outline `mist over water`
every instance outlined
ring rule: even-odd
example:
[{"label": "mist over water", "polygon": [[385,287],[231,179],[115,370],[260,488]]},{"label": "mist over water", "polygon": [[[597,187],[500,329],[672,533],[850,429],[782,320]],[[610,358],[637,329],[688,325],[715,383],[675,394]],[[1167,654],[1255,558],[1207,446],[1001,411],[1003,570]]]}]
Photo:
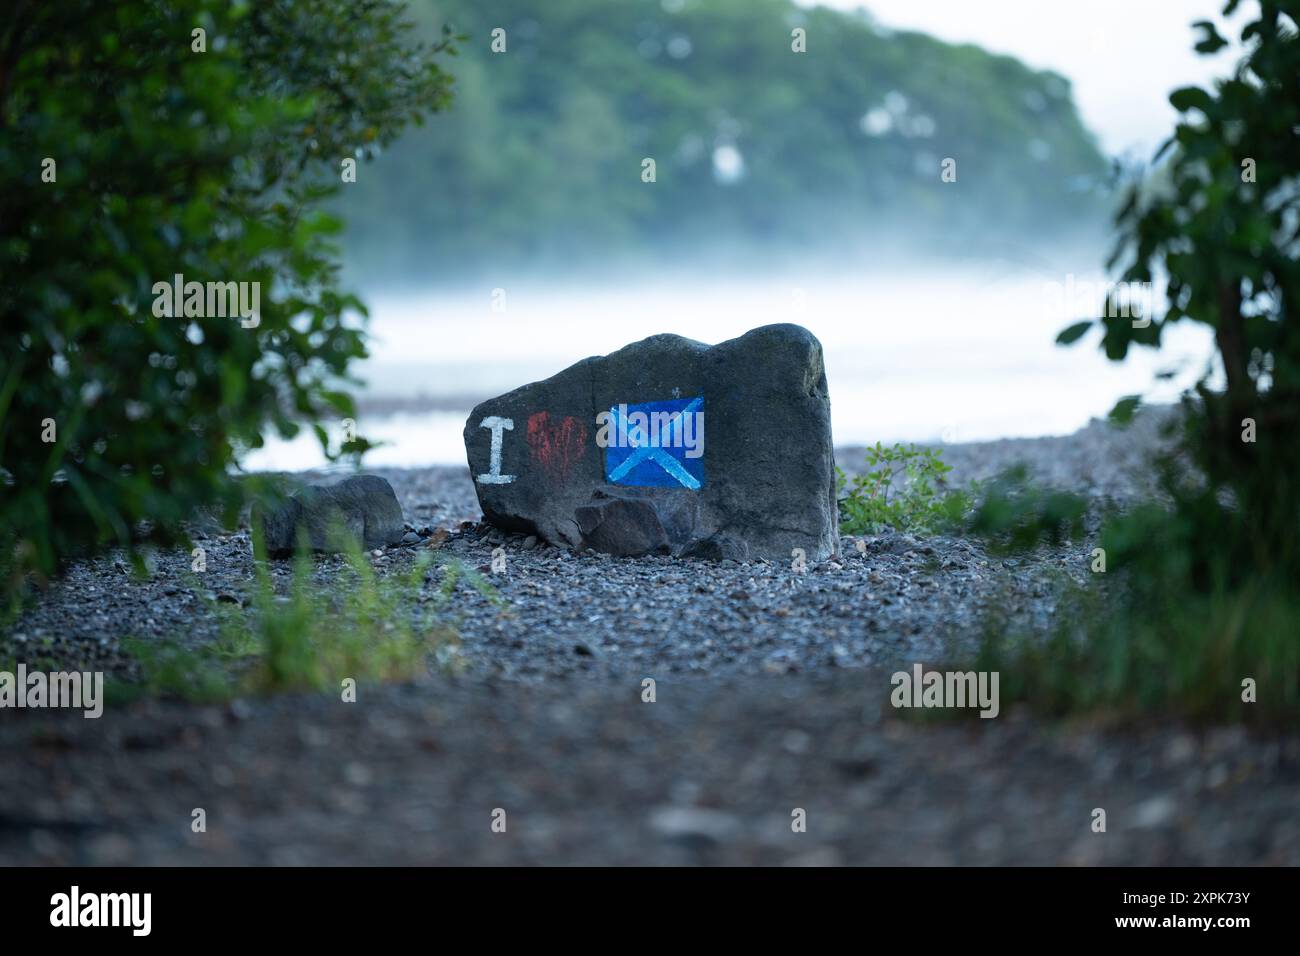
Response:
[{"label": "mist over water", "polygon": [[[358,433],[386,445],[366,454],[366,466],[464,465],[462,429],[475,402],[549,376],[588,356],[604,354],[653,334],[670,332],[713,344],[769,323],[792,322],[808,327],[824,345],[836,446],[899,441],[946,443],[1070,433],[1109,411],[1119,397],[1138,393],[1153,401],[1170,401],[1203,370],[1212,352],[1210,337],[1191,329],[1172,329],[1160,355],[1136,351],[1123,363],[1111,363],[1098,351],[1096,332],[1071,348],[1054,345],[1056,334],[1073,320],[1100,315],[1105,287],[1101,270],[1072,272],[1043,262],[908,263],[849,272],[789,268],[764,274],[688,275],[679,272],[604,279],[503,282],[495,300],[490,282],[469,290],[373,291],[366,296],[371,308],[371,358],[358,368],[367,385],[359,394]],[[274,437],[244,460],[250,470],[313,468],[325,463],[315,437],[305,432],[289,443]],[[1155,372],[1180,367],[1179,376],[1156,387]],[[1152,290],[1158,306],[1164,292]]]},{"label": "mist over water", "polygon": [[[1100,313],[1102,286],[1091,301],[1062,301],[1066,282],[1099,282],[1122,192],[1111,157],[1079,115],[1068,71],[1047,59],[1033,67],[968,43],[977,34],[997,50],[1026,23],[1032,40],[1056,30],[1035,7],[990,35],[989,12],[959,3],[940,20],[952,43],[893,28],[860,11],[807,10],[790,3],[567,2],[541,13],[521,1],[490,5],[451,0],[417,14],[419,32],[435,43],[446,19],[470,37],[455,63],[455,100],[436,121],[381,150],[339,198],[347,282],[371,305],[372,358],[355,369],[369,384],[359,396],[359,433],[388,445],[366,455],[366,466],[465,463],[461,432],[473,404],[654,334],[675,333],[713,344],[769,323],[798,322],[824,344],[836,442],[845,445],[882,441],[952,442],[1072,432],[1128,394],[1172,397],[1186,378],[1150,394],[1155,359],[1145,354],[1117,367],[1096,353],[1096,340],[1060,350],[1053,339],[1072,319]],[[313,435],[275,441],[245,459],[246,467],[300,469],[324,461]],[[1208,341],[1172,336],[1171,352],[1195,356],[1193,375],[1210,355]],[[1146,97],[1168,111],[1162,79],[1134,85],[1122,108]],[[485,42],[508,12],[519,22],[505,56]],[[785,41],[805,22],[835,42],[805,50]],[[602,56],[574,58],[568,37],[603,36]],[[1092,56],[1080,68],[1089,78],[1100,75]]]}]

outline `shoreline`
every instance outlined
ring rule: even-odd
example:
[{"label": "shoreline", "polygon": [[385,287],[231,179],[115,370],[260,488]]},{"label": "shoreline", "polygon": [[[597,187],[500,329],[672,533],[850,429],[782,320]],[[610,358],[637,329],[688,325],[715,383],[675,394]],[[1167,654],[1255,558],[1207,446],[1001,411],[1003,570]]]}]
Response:
[{"label": "shoreline", "polygon": [[[102,720],[84,720],[77,712],[0,711],[0,857],[13,864],[534,864],[560,861],[593,865],[1198,865],[1299,864],[1300,733],[1160,720],[1109,728],[1098,720],[1056,721],[1007,704],[994,719],[928,720],[890,706],[891,672],[943,661],[955,641],[975,639],[990,612],[1033,632],[1051,626],[1061,579],[1087,576],[1087,542],[1001,559],[961,536],[885,534],[841,539],[842,555],[797,573],[771,562],[721,563],[579,554],[471,523],[478,513],[467,469],[387,470],[410,523],[454,527],[438,550],[489,577],[505,608],[463,583],[454,589],[458,667],[405,682],[361,684],[352,703],[331,691],[279,693],[212,704],[150,698],[108,703]],[[190,587],[189,553],[158,552],[150,578],[136,581],[114,554],[74,565],[18,624],[26,650],[129,677],[115,637],[130,629],[146,640],[183,634],[192,647],[214,638],[215,627]],[[953,464],[964,481],[1028,451],[1053,475],[1118,499],[1140,494],[1141,474],[1124,478],[1141,434],[1099,427],[1075,439],[973,446]],[[201,537],[209,556],[203,583],[215,601],[243,604],[253,575],[246,531]],[[379,578],[409,569],[416,550],[397,546],[372,559]],[[338,556],[317,556],[312,579],[328,587],[345,564]],[[510,841],[491,835],[486,821],[497,806],[510,813]],[[195,835],[187,825],[192,807],[207,807],[209,830]],[[1091,832],[1092,810],[1110,812],[1110,834]],[[791,807],[807,809],[807,833],[790,832]],[[276,561],[271,576],[283,588],[292,572]],[[506,572],[489,573],[497,551],[506,554]]]},{"label": "shoreline", "polygon": [[[565,673],[572,655],[548,649],[547,639],[561,639],[587,647],[602,669],[660,657],[676,668],[750,672],[793,667],[858,666],[919,652],[935,655],[934,641],[969,641],[992,606],[1034,632],[1044,629],[1055,610],[1051,581],[1061,574],[1085,580],[1090,546],[1087,541],[1040,548],[1029,556],[992,556],[982,542],[957,535],[918,536],[888,531],[866,537],[860,553],[855,539],[841,535],[840,557],[815,565],[793,583],[780,565],[767,562],[708,564],[658,557],[620,559],[558,547],[480,525],[481,516],[467,467],[365,468],[391,482],[411,530],[448,531],[439,553],[490,575],[493,550],[503,546],[511,572],[500,583],[535,632],[520,647],[483,598],[470,588],[456,597],[469,622],[464,625],[467,664],[520,680]],[[178,637],[191,648],[217,636],[211,601],[246,605],[255,578],[246,520],[239,529],[195,528],[195,545],[205,550],[206,571],[192,574],[189,550],[153,549],[150,575],[137,581],[119,551],[73,562],[0,639],[0,657],[39,656],[79,670],[105,669],[118,676],[134,672],[121,646],[123,639],[166,640]],[[947,447],[951,485],[988,479],[1015,462],[1027,461],[1045,482],[1116,503],[1145,495],[1142,466],[1163,418],[1148,413],[1124,431],[1098,421],[1068,438],[1021,439]],[[602,653],[564,610],[594,599],[604,624],[634,637],[627,650]],[[411,567],[414,546],[394,546],[371,562],[381,577]],[[821,592],[837,597],[821,600],[822,611],[768,619],[765,615]],[[327,585],[346,564],[338,554],[314,558],[313,581]],[[678,622],[679,639],[664,645],[648,618],[654,608]],[[619,589],[646,598],[637,612],[594,595],[617,594]],[[866,636],[822,623],[826,615],[868,622]],[[837,460],[847,473],[861,460],[861,449],[837,449]],[[309,471],[288,476],[306,482],[336,479],[340,471]],[[273,581],[288,583],[290,562],[271,562]]]}]

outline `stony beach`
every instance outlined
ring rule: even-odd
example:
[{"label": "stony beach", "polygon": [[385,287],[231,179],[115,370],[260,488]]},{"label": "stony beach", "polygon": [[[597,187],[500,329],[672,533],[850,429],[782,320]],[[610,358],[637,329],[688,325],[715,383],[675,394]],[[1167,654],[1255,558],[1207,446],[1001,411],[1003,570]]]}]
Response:
[{"label": "stony beach", "polygon": [[[887,533],[840,540],[840,554],[798,572],[778,561],[712,562],[583,554],[482,525],[467,468],[373,471],[391,481],[410,527],[409,542],[368,557],[380,576],[403,572],[423,549],[481,571],[501,597],[497,604],[462,582],[446,610],[460,634],[453,673],[440,666],[415,683],[364,686],[353,704],[330,694],[283,694],[210,705],[163,699],[123,704],[96,720],[50,711],[0,712],[0,863],[294,863],[1240,864],[1300,862],[1300,735],[1154,721],[1141,727],[1053,722],[1012,707],[993,719],[918,723],[888,706],[889,675],[916,662],[937,663],[977,641],[990,617],[1033,631],[1051,625],[1062,581],[1088,576],[1088,541],[1007,558],[964,536]],[[247,529],[198,532],[207,570],[195,575],[186,549],[156,551],[143,580],[114,554],[72,565],[0,641],[0,658],[134,677],[123,639],[211,642],[218,631],[211,604],[247,604],[254,577]],[[954,482],[987,478],[1020,460],[1051,484],[1121,503],[1151,493],[1144,461],[1157,439],[1154,416],[1123,431],[1096,422],[1073,436],[949,446]],[[321,555],[312,574],[321,585],[336,579],[344,559]],[[1090,832],[1091,810],[1107,808],[1108,833]],[[860,450],[838,449],[835,458],[848,471],[862,458]],[[206,810],[207,833],[190,831],[194,808]],[[509,816],[505,834],[489,829],[496,808]],[[807,831],[791,832],[794,810],[806,810]],[[657,684],[654,703],[641,699],[646,677]]]}]

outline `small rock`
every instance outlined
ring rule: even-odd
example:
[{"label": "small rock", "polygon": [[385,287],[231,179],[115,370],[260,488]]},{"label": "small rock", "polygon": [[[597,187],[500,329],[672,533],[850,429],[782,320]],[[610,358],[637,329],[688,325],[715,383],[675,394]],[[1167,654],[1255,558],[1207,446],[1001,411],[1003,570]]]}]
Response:
[{"label": "small rock", "polygon": [[1149,799],[1138,805],[1134,813],[1134,826],[1141,828],[1155,828],[1165,825],[1174,815],[1176,808],[1174,801],[1166,795],[1159,795]]},{"label": "small rock", "polygon": [[355,475],[332,485],[314,485],[299,489],[282,502],[274,506],[255,505],[251,519],[253,526],[261,528],[267,550],[273,558],[293,555],[301,531],[314,551],[338,552],[342,544],[334,536],[340,532],[360,541],[365,548],[375,548],[398,543],[402,539],[404,525],[402,510],[392,486],[383,478],[371,475]]},{"label": "small rock", "polygon": [[652,829],[668,839],[700,839],[710,842],[722,843],[740,832],[740,824],[736,818],[725,812],[704,808],[681,806],[664,806],[652,811],[650,822]]},{"label": "small rock", "polygon": [[1196,755],[1196,743],[1189,734],[1179,734],[1171,740],[1166,750],[1166,759],[1169,764],[1180,764],[1189,761]]},{"label": "small rock", "polygon": [[1218,789],[1228,783],[1230,777],[1230,773],[1227,766],[1222,763],[1216,763],[1210,769],[1206,776],[1206,786],[1210,789]]},{"label": "small rock", "polygon": [[347,781],[354,786],[365,786],[371,782],[372,775],[368,767],[361,763],[353,761],[347,764],[344,771]]},{"label": "small rock", "polygon": [[717,533],[690,545],[681,556],[691,559],[718,562],[725,566],[729,564],[733,565],[737,562],[750,560],[749,548],[745,541],[723,534]]},{"label": "small rock", "polygon": [[228,713],[231,718],[239,721],[246,720],[252,716],[253,710],[250,704],[242,699],[236,698],[229,703],[228,708]]},{"label": "small rock", "polygon": [[790,729],[784,734],[782,740],[783,749],[793,754],[799,755],[807,752],[811,743],[811,736],[800,729]]}]

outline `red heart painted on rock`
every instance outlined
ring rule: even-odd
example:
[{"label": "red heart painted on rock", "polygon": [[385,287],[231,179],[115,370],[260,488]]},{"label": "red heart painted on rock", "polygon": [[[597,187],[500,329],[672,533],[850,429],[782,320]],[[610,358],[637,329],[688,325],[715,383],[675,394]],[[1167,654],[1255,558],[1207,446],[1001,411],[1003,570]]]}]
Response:
[{"label": "red heart painted on rock", "polygon": [[585,456],[587,428],[579,418],[567,416],[553,423],[547,411],[541,411],[530,416],[527,423],[527,437],[531,458],[554,483],[568,480],[574,466]]}]

